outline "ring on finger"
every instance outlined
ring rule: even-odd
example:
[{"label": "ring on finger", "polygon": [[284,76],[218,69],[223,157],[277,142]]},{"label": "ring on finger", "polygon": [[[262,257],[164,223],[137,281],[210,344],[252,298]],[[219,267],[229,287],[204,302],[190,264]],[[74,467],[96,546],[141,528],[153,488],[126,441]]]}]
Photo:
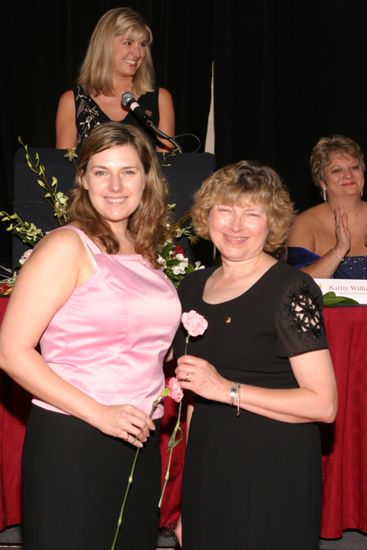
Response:
[{"label": "ring on finger", "polygon": [[184,381],[187,382],[191,381],[189,379],[189,375],[191,374],[188,370],[186,373],[186,377]]}]

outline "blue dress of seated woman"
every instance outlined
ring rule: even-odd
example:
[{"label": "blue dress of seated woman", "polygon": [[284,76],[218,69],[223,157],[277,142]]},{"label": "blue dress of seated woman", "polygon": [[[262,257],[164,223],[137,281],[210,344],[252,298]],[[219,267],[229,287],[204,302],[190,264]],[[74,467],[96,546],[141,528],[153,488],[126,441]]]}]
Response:
[{"label": "blue dress of seated woman", "polygon": [[[345,256],[332,277],[336,279],[367,279],[367,256]],[[302,247],[288,247],[287,252],[287,263],[298,268],[302,268],[311,264],[320,258],[320,256]]]}]

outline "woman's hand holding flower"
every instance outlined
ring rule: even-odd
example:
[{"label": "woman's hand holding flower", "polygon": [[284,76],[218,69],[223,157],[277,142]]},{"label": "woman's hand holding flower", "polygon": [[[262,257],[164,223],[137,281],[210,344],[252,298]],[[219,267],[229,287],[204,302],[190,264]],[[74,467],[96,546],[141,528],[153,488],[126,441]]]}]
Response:
[{"label": "woman's hand holding flower", "polygon": [[221,376],[213,365],[204,359],[190,355],[183,355],[177,360],[176,375],[181,385],[184,390],[190,390],[199,395],[207,399],[222,401],[224,396],[229,392],[230,381]]},{"label": "woman's hand holding flower", "polygon": [[120,438],[134,446],[138,447],[142,447],[144,442],[146,442],[150,434],[150,430],[155,430],[155,424],[148,415],[133,405],[100,405],[97,419],[93,425],[105,434]]},{"label": "woman's hand holding flower", "polygon": [[228,381],[220,375],[213,365],[207,361],[198,357],[187,354],[187,349],[190,337],[194,338],[202,336],[208,328],[208,323],[205,317],[194,310],[188,312],[184,312],[181,317],[182,323],[187,332],[184,355],[177,359],[176,376],[183,389],[188,389],[205,398],[221,401],[223,398],[223,389]]}]

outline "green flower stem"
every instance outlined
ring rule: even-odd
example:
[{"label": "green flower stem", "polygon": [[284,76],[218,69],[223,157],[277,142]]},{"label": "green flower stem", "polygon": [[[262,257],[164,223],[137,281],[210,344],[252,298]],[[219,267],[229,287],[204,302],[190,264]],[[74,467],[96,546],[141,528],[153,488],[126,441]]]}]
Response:
[{"label": "green flower stem", "polygon": [[187,350],[189,341],[190,335],[188,334],[185,339],[185,346],[184,355],[188,354],[187,353]]},{"label": "green flower stem", "polygon": [[121,526],[126,503],[128,496],[130,488],[133,482],[133,478],[136,464],[140,449],[139,446],[136,450],[134,459],[131,470],[129,475],[128,482],[125,492],[120,512],[118,520],[114,538],[111,548],[111,550],[114,550],[116,545],[117,540]]},{"label": "green flower stem", "polygon": [[[118,519],[115,533],[112,545],[110,550],[115,550],[116,544],[121,527],[123,518],[124,511],[130,489],[133,482],[135,469],[138,457],[141,447],[137,447],[134,458],[128,479],[128,481],[124,496],[121,507],[120,512]],[[164,390],[161,395],[153,403],[152,408],[149,415],[149,418],[152,418],[154,412],[164,396],[165,392]],[[134,441],[136,441],[136,437]]]},{"label": "green flower stem", "polygon": [[164,483],[161,494],[158,504],[158,508],[161,508],[163,498],[170,475],[170,470],[172,458],[173,450],[175,446],[179,443],[181,439],[177,440],[176,439],[177,434],[180,430],[181,432],[180,423],[182,404],[182,399],[179,403],[178,415],[176,423],[168,445],[170,449],[169,454],[169,458],[166,472],[164,480]]},{"label": "green flower stem", "polygon": [[[182,405],[182,399],[179,403],[178,415],[176,423],[170,439],[168,445],[170,450],[169,454],[169,458],[166,473],[164,479],[164,483],[161,494],[158,504],[158,508],[161,508],[163,498],[170,475],[170,470],[172,458],[173,450],[176,445],[181,441],[181,439],[177,440],[176,437],[178,432],[181,432],[180,422]],[[184,355],[186,355],[190,336],[188,333],[185,339],[185,346]]]}]

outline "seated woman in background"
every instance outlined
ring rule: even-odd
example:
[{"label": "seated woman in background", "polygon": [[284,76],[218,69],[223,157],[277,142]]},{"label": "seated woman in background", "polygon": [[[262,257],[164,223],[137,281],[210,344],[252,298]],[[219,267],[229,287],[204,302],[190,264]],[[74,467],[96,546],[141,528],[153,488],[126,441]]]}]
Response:
[{"label": "seated woman in background", "polygon": [[320,189],[324,202],[308,209],[296,217],[288,237],[288,263],[300,268],[315,278],[338,278],[367,279],[367,203],[362,200],[365,164],[362,151],[356,142],[349,138],[341,135],[321,138],[313,149],[310,161],[312,174],[315,183]]},{"label": "seated woman in background", "polygon": [[154,147],[160,152],[172,148],[168,141],[157,142],[154,134],[144,127],[129,109],[121,105],[122,93],[131,92],[154,125],[168,135],[174,135],[175,119],[172,97],[168,90],[156,87],[154,83],[154,71],[150,48],[153,39],[152,32],[140,14],[127,7],[110,9],[99,20],[93,32],[77,81],[77,85],[63,94],[60,99],[56,116],[56,148],[64,149],[78,147],[96,125],[111,121],[131,124],[146,131]]}]

